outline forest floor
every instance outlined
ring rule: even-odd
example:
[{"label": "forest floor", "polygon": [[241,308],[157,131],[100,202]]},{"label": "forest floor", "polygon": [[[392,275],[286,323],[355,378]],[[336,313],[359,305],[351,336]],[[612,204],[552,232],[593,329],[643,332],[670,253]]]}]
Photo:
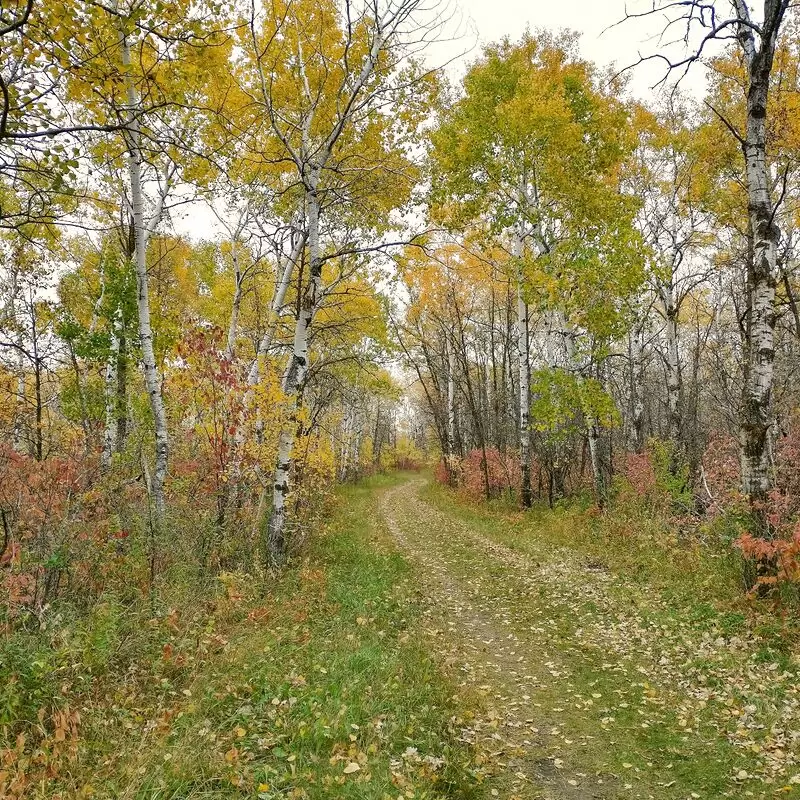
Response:
[{"label": "forest floor", "polygon": [[800,698],[800,674],[780,635],[748,608],[713,557],[673,554],[642,541],[604,542],[575,527],[588,517],[546,511],[521,513],[467,506],[452,494],[417,477],[381,494],[381,515],[398,546],[415,567],[415,579],[426,604],[424,631],[432,651],[459,685],[462,695],[481,697],[483,716],[475,720],[471,735],[494,764],[491,795],[510,798],[645,798],[800,797],[798,702]]},{"label": "forest floor", "polygon": [[[153,645],[142,655],[140,634],[127,634],[139,658],[117,673],[111,668],[126,642],[113,639],[112,660],[101,672],[77,661],[69,667],[86,675],[84,693],[72,701],[81,723],[67,738],[67,769],[27,787],[24,798],[165,800],[208,798],[399,800],[582,800],[800,797],[800,675],[786,634],[792,623],[745,600],[723,555],[681,542],[664,543],[629,525],[615,532],[608,521],[578,509],[515,511],[509,508],[472,505],[421,475],[390,475],[340,489],[335,512],[309,542],[304,555],[264,586],[245,576],[223,576],[214,602],[196,601],[142,626],[168,635],[167,645],[151,631]],[[177,632],[193,607],[197,623]],[[94,644],[83,658],[98,658]]]}]

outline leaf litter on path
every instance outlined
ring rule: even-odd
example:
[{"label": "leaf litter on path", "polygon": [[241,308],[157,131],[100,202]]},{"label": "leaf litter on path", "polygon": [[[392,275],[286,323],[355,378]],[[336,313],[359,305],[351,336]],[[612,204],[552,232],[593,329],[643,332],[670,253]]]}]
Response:
[{"label": "leaf litter on path", "polygon": [[542,548],[534,558],[494,540],[446,509],[442,510],[420,497],[422,482],[417,479],[386,492],[379,501],[388,528],[400,548],[415,565],[428,603],[426,633],[450,670],[458,676],[463,690],[479,693],[489,713],[462,734],[473,739],[495,764],[504,797],[581,798],[630,798],[799,797],[798,742],[800,738],[800,685],[796,674],[756,658],[756,644],[712,630],[699,630],[689,621],[664,612],[657,597],[647,598],[648,607],[627,601],[615,590],[615,574],[591,568],[579,555],[564,548]]}]

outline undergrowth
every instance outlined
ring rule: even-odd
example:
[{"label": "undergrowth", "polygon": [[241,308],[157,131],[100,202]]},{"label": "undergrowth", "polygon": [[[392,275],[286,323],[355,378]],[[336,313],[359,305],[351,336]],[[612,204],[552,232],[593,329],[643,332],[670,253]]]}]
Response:
[{"label": "undergrowth", "polygon": [[201,592],[174,587],[156,609],[126,605],[113,596],[103,600],[89,618],[71,620],[55,611],[46,630],[17,631],[0,642],[0,668],[3,751],[0,783],[2,796],[32,798],[262,798],[296,798],[473,797],[478,789],[470,751],[458,739],[458,715],[451,688],[412,632],[418,610],[413,599],[399,590],[409,569],[399,555],[384,546],[371,507],[374,490],[396,479],[384,477],[343,489],[340,507],[310,544],[307,556],[264,585],[245,574],[222,574]]}]

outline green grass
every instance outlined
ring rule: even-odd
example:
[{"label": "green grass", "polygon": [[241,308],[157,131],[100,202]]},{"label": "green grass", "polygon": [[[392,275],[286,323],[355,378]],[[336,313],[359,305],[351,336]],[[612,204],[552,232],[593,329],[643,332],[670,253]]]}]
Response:
[{"label": "green grass", "polygon": [[[471,798],[480,796],[479,773],[473,762],[473,754],[458,738],[459,715],[466,710],[457,706],[452,688],[414,632],[418,613],[409,568],[376,525],[375,494],[402,477],[381,477],[341,490],[335,513],[310,544],[303,562],[293,564],[263,591],[245,576],[226,576],[227,599],[200,636],[209,642],[204,655],[183,666],[170,657],[171,669],[151,670],[151,684],[140,698],[129,696],[114,708],[94,707],[83,728],[78,758],[58,782],[31,792],[30,798],[57,796],[159,800],[186,798],[376,798]],[[102,725],[104,711],[112,722]]]},{"label": "green grass", "polygon": [[[370,800],[474,798],[515,796],[514,775],[495,766],[485,744],[466,746],[460,734],[486,715],[486,697],[445,666],[423,633],[426,588],[382,528],[378,497],[408,476],[383,476],[340,489],[334,513],[309,541],[302,558],[275,577],[257,579],[241,574],[224,574],[198,595],[179,582],[156,610],[133,607],[109,596],[88,615],[41,632],[22,631],[0,645],[0,669],[6,679],[0,699],[8,745],[20,730],[27,735],[22,767],[36,777],[18,797],[159,800],[190,798],[346,798]],[[443,488],[427,486],[422,504],[410,498],[404,523],[420,545],[445,556],[448,572],[482,607],[503,609],[527,653],[533,680],[531,714],[542,734],[516,758],[565,782],[570,778],[606,798],[767,797],[800,797],[796,784],[786,786],[787,774],[768,787],[757,777],[736,780],[740,770],[762,776],[764,754],[781,745],[771,731],[784,725],[778,710],[797,695],[796,664],[783,638],[784,623],[745,604],[719,550],[694,548],[683,554],[657,521],[633,531],[629,519],[602,520],[577,509],[535,510],[525,515],[497,504],[489,508],[467,504]],[[580,633],[610,628],[629,617],[656,631],[646,652],[603,647],[604,638]],[[37,707],[60,708],[81,718],[64,742],[36,738],[37,727],[52,729],[50,717],[38,722]],[[506,565],[461,531],[472,531],[524,554],[536,565],[530,570]],[[732,745],[739,717],[728,713],[749,707],[766,724]],[[604,588],[600,594],[573,592],[582,576]],[[707,646],[718,637],[746,642],[738,651]],[[690,700],[686,687],[710,690],[705,705]],[[671,666],[654,669],[663,655]]]}]

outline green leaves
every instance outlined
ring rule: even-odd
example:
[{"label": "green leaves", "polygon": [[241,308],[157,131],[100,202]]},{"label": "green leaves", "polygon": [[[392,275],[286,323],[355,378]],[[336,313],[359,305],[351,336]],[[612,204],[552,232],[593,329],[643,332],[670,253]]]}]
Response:
[{"label": "green leaves", "polygon": [[541,35],[488,47],[464,79],[464,94],[442,117],[441,125],[432,133],[433,187],[431,194],[433,216],[454,230],[473,224],[487,227],[491,238],[507,247],[513,232],[523,231],[524,253],[516,268],[522,274],[527,301],[542,308],[561,308],[573,323],[606,340],[625,328],[621,300],[637,289],[643,279],[643,248],[632,222],[639,203],[633,196],[621,194],[619,176],[621,165],[633,144],[626,107],[600,87],[593,67],[576,56],[574,36]]},{"label": "green leaves", "polygon": [[531,378],[531,390],[532,396],[531,411],[532,429],[546,434],[553,442],[563,440],[584,429],[586,417],[596,419],[602,427],[612,427],[618,419],[618,413],[613,401],[600,382],[592,378],[584,378],[566,370],[546,368],[535,371]]}]

